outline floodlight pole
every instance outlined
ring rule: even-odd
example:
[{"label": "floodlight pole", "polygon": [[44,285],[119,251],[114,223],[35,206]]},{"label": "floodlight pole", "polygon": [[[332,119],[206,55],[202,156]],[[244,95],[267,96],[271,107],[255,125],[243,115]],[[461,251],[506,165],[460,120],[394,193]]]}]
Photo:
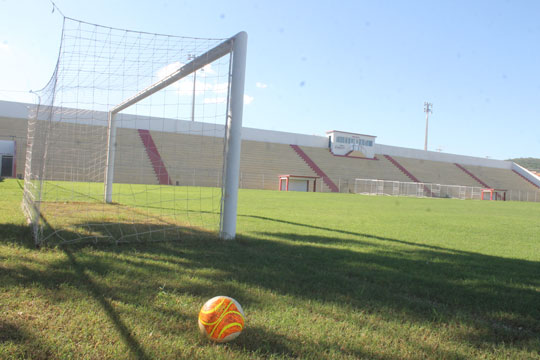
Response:
[{"label": "floodlight pole", "polygon": [[432,113],[432,108],[433,104],[428,102],[424,102],[424,111],[426,114],[426,121],[425,140],[425,145],[424,150],[427,151],[428,137],[428,125],[429,113]]}]

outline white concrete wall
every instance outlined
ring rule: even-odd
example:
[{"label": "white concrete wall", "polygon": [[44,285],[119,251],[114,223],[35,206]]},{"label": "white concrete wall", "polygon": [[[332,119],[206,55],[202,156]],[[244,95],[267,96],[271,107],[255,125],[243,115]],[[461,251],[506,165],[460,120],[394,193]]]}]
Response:
[{"label": "white concrete wall", "polygon": [[[200,122],[196,122],[165,118],[142,116],[121,113],[117,115],[116,119],[118,128],[145,129],[155,131],[172,132],[207,136],[224,137],[225,125]],[[319,147],[328,147],[328,137],[294,133],[243,127],[242,132],[242,139],[247,140],[285,144],[294,144],[302,146]],[[104,112],[66,108],[56,112],[53,121],[74,122],[81,124],[99,126],[107,126],[108,122],[108,114]],[[35,106],[31,104],[13,103],[0,101],[0,117],[7,113],[6,117],[28,119],[28,114],[35,110]],[[44,115],[42,120],[46,119]]]},{"label": "white concrete wall", "polygon": [[[374,153],[426,160],[490,167],[510,170],[514,169],[533,181],[537,181],[538,177],[509,161],[490,159],[468,156],[420,150],[374,143]],[[143,129],[158,131],[188,133],[209,136],[223,137],[224,131],[224,125],[170,119],[152,118],[127,114],[119,114],[117,118],[118,126],[122,128]],[[328,137],[320,136],[258,129],[243,127],[241,139],[284,144],[295,144],[301,146],[328,148]],[[55,114],[55,121],[75,122],[90,125],[107,126],[107,113],[73,109],[64,109],[61,113]],[[0,117],[17,118],[26,120],[33,105],[22,103],[0,101]]]},{"label": "white concrete wall", "polygon": [[0,140],[0,155],[14,155],[15,153],[15,142],[10,140]]},{"label": "white concrete wall", "polygon": [[512,163],[512,170],[514,170],[532,182],[538,186],[540,186],[540,177],[534,174],[528,170],[517,164],[513,162]]},{"label": "white concrete wall", "polygon": [[29,108],[33,106],[32,104],[4,101],[0,100],[0,117],[10,118],[14,118],[27,119],[29,112]]},{"label": "white concrete wall", "polygon": [[309,135],[277,131],[248,128],[244,127],[242,130],[242,139],[247,140],[285,144],[293,144],[301,146],[318,147],[328,148],[328,138],[324,136]]}]

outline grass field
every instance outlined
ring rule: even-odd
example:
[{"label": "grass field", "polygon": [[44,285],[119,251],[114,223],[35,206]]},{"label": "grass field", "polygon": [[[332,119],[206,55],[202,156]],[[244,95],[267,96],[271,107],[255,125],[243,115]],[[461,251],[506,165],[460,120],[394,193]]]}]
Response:
[{"label": "grass field", "polygon": [[[239,193],[238,241],[223,243],[206,236],[170,242],[112,245],[73,245],[35,249],[20,209],[21,189],[17,180],[0,181],[0,359],[287,359],[538,359],[540,355],[540,203],[494,202],[361,196],[348,194],[298,193],[246,190]],[[209,343],[197,333],[197,314],[204,301],[219,294],[235,297],[245,309],[247,329],[235,342],[222,345]]]}]

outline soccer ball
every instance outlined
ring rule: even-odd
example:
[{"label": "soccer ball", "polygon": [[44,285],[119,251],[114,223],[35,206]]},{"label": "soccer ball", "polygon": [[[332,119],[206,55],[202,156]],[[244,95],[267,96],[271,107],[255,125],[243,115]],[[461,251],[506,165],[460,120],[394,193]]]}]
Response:
[{"label": "soccer ball", "polygon": [[242,307],[235,299],[225,296],[216,296],[205,303],[199,312],[198,323],[200,331],[204,335],[211,340],[219,343],[231,341],[239,336],[243,329],[245,324],[244,313]]}]

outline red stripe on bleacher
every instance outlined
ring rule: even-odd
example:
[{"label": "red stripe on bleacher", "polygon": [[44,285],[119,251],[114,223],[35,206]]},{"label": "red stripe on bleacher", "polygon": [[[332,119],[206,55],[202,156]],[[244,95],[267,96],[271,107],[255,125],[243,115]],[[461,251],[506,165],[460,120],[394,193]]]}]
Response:
[{"label": "red stripe on bleacher", "polygon": [[540,186],[539,186],[524,176],[515,170],[513,168],[512,171],[518,175],[526,181],[531,184],[537,188],[540,188]]},{"label": "red stripe on bleacher", "polygon": [[454,163],[457,167],[467,174],[479,183],[486,188],[491,188],[491,187],[477,177],[471,172],[458,163]]},{"label": "red stripe on bleacher", "polygon": [[322,178],[325,184],[329,187],[332,192],[339,192],[339,188],[335,184],[326,174],[323,170],[319,168],[309,156],[297,145],[291,145],[290,145],[293,149],[307,164],[316,174]]},{"label": "red stripe on bleacher", "polygon": [[[389,155],[382,155],[387,159],[403,173],[413,181],[417,183],[422,183],[411,173],[402,165],[399,162]],[[423,185],[425,193],[426,192],[428,197],[432,197],[432,193],[430,189],[425,185],[424,186]]]},{"label": "red stripe on bleacher", "polygon": [[145,129],[138,129],[139,135],[145,147],[146,152],[150,160],[160,185],[172,185],[172,183],[168,173],[165,165],[160,155],[156,145],[149,131]]}]

